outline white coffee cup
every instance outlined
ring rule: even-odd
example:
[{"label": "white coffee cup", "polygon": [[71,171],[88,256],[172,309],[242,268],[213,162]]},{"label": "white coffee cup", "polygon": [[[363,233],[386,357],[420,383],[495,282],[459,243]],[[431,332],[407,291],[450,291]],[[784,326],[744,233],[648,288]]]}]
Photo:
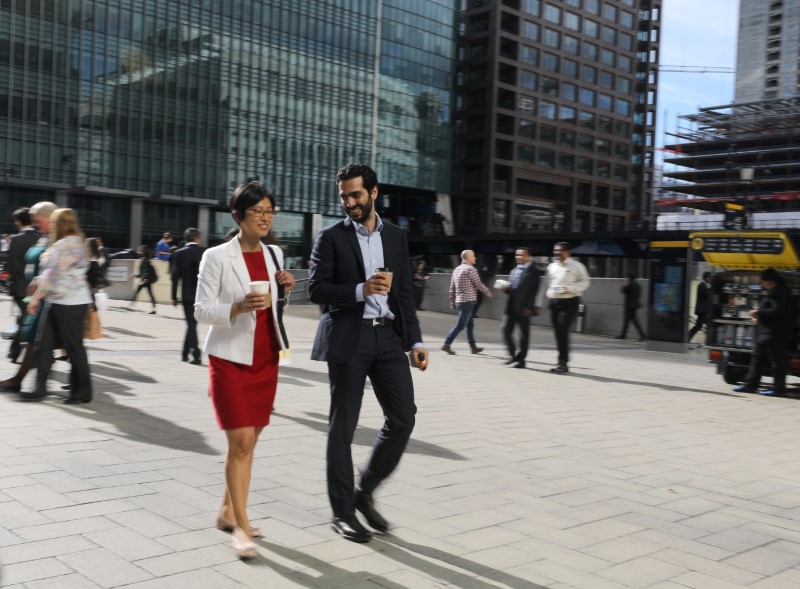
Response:
[{"label": "white coffee cup", "polygon": [[270,281],[251,281],[249,284],[251,292],[259,294],[266,294],[270,292]]}]

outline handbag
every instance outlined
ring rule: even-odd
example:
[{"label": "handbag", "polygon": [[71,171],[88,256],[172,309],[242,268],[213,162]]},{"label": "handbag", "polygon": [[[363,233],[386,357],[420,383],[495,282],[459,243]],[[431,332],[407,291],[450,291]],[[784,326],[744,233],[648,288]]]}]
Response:
[{"label": "handbag", "polygon": [[102,339],[102,331],[98,313],[96,309],[90,308],[87,313],[84,328],[84,335],[85,339],[93,340]]},{"label": "handbag", "polygon": [[[277,312],[278,326],[279,326],[280,334],[286,344],[287,350],[290,346],[283,323],[283,314],[284,308],[287,303],[285,295],[285,289],[282,284],[278,283],[277,290],[277,298],[275,308]],[[272,246],[267,246],[278,273],[281,269],[277,257],[272,248]]]},{"label": "handbag", "polygon": [[[45,308],[46,308],[46,304],[43,301],[39,306],[36,313],[32,314],[26,312],[23,318],[20,334],[20,342],[25,343],[35,343],[41,318]],[[29,301],[31,297],[27,297],[23,300]]]}]

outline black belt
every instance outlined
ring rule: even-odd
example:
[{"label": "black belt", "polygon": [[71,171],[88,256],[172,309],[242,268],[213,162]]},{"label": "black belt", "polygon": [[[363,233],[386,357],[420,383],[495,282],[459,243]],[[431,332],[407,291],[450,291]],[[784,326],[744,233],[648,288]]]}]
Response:
[{"label": "black belt", "polygon": [[388,327],[392,325],[392,320],[387,317],[377,317],[379,318],[366,319],[362,319],[362,326],[367,327],[373,328],[384,327]]}]

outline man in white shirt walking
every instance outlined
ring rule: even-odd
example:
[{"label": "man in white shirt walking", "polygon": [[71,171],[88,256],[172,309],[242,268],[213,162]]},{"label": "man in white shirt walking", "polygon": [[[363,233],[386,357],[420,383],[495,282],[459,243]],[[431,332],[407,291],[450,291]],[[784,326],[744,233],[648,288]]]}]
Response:
[{"label": "man in white shirt walking", "polygon": [[580,296],[588,287],[590,283],[589,276],[585,266],[571,257],[571,245],[566,242],[560,242],[555,244],[553,251],[554,260],[547,268],[547,277],[546,294],[549,300],[551,322],[554,328],[558,352],[558,362],[556,367],[550,370],[555,373],[568,373],[569,351],[569,330],[578,313]]}]

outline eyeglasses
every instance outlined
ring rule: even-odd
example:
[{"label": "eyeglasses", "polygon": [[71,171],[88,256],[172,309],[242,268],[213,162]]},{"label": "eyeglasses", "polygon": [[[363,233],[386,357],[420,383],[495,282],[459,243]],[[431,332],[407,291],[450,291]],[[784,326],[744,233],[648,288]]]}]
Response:
[{"label": "eyeglasses", "polygon": [[278,212],[272,209],[250,208],[252,209],[245,209],[249,212],[254,216],[259,217],[267,217],[274,218]]}]

